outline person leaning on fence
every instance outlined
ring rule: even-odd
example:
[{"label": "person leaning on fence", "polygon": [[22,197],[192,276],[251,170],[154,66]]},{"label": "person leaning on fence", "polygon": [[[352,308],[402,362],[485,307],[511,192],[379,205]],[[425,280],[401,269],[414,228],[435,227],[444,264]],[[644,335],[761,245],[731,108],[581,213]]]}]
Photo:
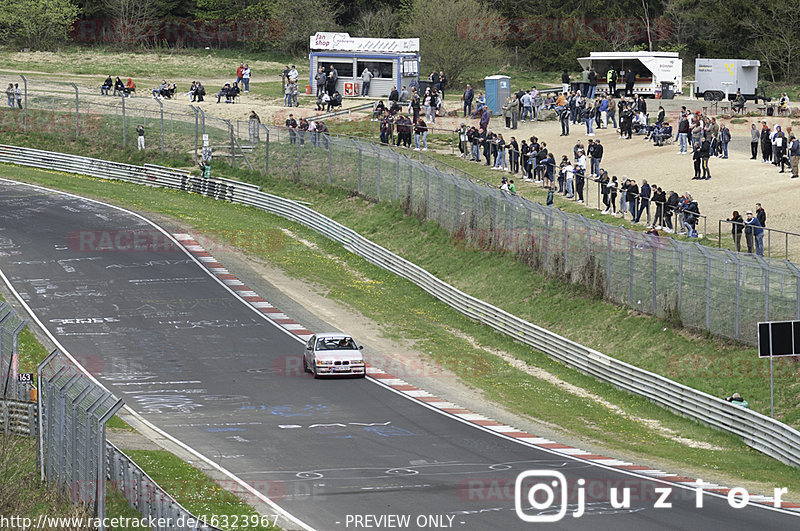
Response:
[{"label": "person leaning on fence", "polygon": [[145,133],[144,129],[142,125],[138,125],[136,129],[137,135],[138,136],[137,143],[138,150],[144,150],[145,148]]},{"label": "person leaning on fence", "polygon": [[298,123],[297,134],[300,147],[304,146],[304,142],[306,134],[309,128],[309,122],[304,118],[300,118],[299,125]]},{"label": "person leaning on fence", "polygon": [[749,409],[749,403],[743,399],[739,393],[734,393],[733,395],[725,398],[725,400],[729,402],[734,405],[744,408]]},{"label": "person leaning on fence", "polygon": [[109,92],[112,88],[114,83],[110,75],[108,75],[108,76],[101,87],[101,95],[109,95]]},{"label": "person leaning on fence", "polygon": [[257,113],[252,109],[249,118],[249,132],[251,146],[259,142],[259,135],[261,120]]},{"label": "person leaning on fence", "polygon": [[296,140],[296,134],[297,122],[291,112],[285,122],[285,125],[288,129],[289,141],[290,144],[295,144]]},{"label": "person leaning on fence", "polygon": [[[741,236],[744,229],[744,220],[738,211],[733,211],[731,218],[725,220],[732,223],[731,231],[736,252],[741,252]],[[749,252],[752,252],[752,241],[748,244]]]},{"label": "person leaning on fence", "polygon": [[[764,229],[758,218],[753,216],[753,212],[747,210],[745,224],[745,235],[751,234],[754,241],[755,254],[759,256],[763,256],[763,235]],[[748,252],[752,252],[749,247],[749,238],[748,241]]]}]

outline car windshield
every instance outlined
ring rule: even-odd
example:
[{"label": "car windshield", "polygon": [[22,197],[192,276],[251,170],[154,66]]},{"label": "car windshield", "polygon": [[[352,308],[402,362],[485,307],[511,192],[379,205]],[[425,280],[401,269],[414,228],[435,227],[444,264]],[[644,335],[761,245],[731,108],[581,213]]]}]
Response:
[{"label": "car windshield", "polygon": [[355,343],[351,338],[347,337],[348,338],[325,338],[317,340],[316,350],[357,350]]}]

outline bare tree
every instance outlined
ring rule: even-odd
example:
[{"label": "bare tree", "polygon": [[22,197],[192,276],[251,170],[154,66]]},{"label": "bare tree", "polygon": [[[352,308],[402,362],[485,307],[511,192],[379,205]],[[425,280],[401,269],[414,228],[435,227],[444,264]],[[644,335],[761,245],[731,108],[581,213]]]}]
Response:
[{"label": "bare tree", "polygon": [[646,34],[648,42],[648,50],[653,52],[652,40],[651,23],[648,6],[646,0],[642,0],[643,14],[642,19],[645,25],[646,30]]},{"label": "bare tree", "polygon": [[124,45],[133,45],[139,43],[153,41],[153,29],[152,24],[155,17],[155,6],[150,0],[105,0],[106,9],[114,19],[114,26],[115,32],[113,37],[117,43]]}]

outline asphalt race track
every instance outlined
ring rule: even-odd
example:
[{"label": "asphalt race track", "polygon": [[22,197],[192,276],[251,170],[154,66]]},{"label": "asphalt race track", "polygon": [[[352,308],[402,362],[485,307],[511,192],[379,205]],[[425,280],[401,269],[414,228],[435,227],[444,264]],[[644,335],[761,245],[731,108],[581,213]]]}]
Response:
[{"label": "asphalt race track", "polygon": [[[514,481],[519,473],[530,469],[562,472],[568,483],[566,518],[548,525],[555,529],[792,529],[800,523],[796,516],[754,505],[732,510],[724,498],[705,494],[703,508],[695,508],[695,492],[558,455],[479,429],[408,399],[369,379],[315,380],[300,369],[301,343],[242,302],[164,234],[137,216],[102,204],[2,180],[0,184],[0,268],[51,334],[104,384],[150,422],[215,461],[266,494],[310,527],[321,529],[389,528],[524,529],[538,525],[521,521],[515,512]],[[613,508],[607,493],[611,487],[631,489],[630,508]],[[558,517],[558,508],[535,509],[525,493],[521,503],[527,515]],[[671,508],[654,508],[660,495],[653,489],[672,486]],[[585,503],[580,504],[578,480],[584,478]],[[586,512],[580,519],[569,515],[583,504]],[[542,488],[534,501],[541,504],[547,493]]]}]

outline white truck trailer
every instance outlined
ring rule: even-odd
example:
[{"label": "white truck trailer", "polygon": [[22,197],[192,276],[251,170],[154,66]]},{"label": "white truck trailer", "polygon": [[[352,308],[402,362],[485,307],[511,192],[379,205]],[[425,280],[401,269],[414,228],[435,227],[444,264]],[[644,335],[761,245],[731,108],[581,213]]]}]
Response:
[{"label": "white truck trailer", "polygon": [[615,91],[617,95],[624,93],[625,89],[625,80],[622,76],[623,72],[633,71],[636,75],[636,79],[633,89],[634,94],[654,97],[661,94],[663,82],[669,84],[671,92],[682,93],[682,62],[677,52],[658,52],[639,51],[635,52],[591,52],[589,57],[577,58],[583,68],[593,67],[598,76],[597,92],[601,93],[608,90],[607,73],[612,66],[618,75]]},{"label": "white truck trailer", "polygon": [[695,93],[697,97],[712,101],[719,101],[725,99],[726,95],[729,100],[734,100],[739,89],[746,99],[758,101],[758,71],[760,64],[759,60],[697,58],[695,62]]}]

